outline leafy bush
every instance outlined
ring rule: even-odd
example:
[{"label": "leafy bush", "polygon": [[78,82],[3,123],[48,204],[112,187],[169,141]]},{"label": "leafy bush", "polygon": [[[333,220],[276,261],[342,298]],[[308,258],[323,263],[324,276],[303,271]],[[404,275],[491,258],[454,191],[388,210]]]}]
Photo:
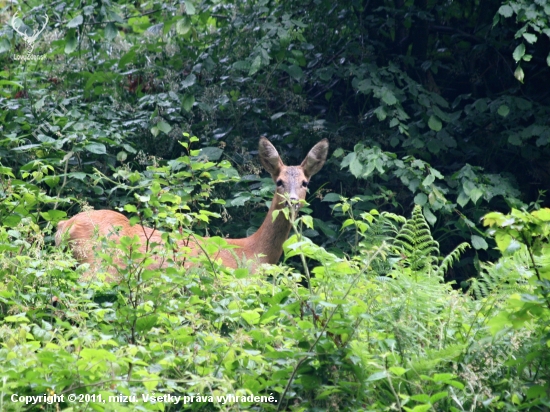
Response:
[{"label": "leafy bush", "polygon": [[[285,257],[300,256],[304,265],[302,274],[286,266],[267,266],[254,274],[243,268],[230,270],[204,259],[191,269],[183,268],[181,255],[163,270],[148,270],[148,256],[164,252],[153,247],[145,256],[133,252],[133,238],[122,238],[120,244],[104,244],[119,249],[127,265],[118,269],[123,278],[117,285],[101,282],[102,276],[78,284],[86,264],[73,269],[73,258],[40,242],[21,247],[15,266],[13,256],[2,256],[2,348],[0,354],[3,381],[2,398],[7,409],[23,406],[10,401],[11,395],[32,396],[41,393],[66,395],[57,407],[71,407],[67,394],[79,394],[98,410],[135,409],[157,410],[161,405],[144,401],[141,395],[156,396],[168,394],[181,397],[179,406],[165,403],[163,408],[232,410],[237,407],[254,410],[311,409],[349,410],[364,409],[430,410],[512,409],[522,406],[536,407],[548,404],[544,393],[548,384],[540,337],[535,336],[545,330],[524,314],[537,308],[541,323],[547,322],[546,305],[527,298],[524,309],[518,306],[517,293],[506,303],[507,282],[496,282],[495,269],[489,265],[473,291],[481,291],[477,298],[458,292],[442,281],[442,272],[453,261],[448,258],[440,261],[438,248],[418,207],[409,220],[374,210],[344,224],[346,228],[355,227],[360,237],[354,256],[338,256],[311,242],[300,229],[314,222],[307,214],[295,221],[295,233],[285,244]],[[155,196],[157,185],[179,174],[179,161],[164,169],[150,168],[149,196],[139,214],[163,223],[189,222],[171,196]],[[22,219],[17,231],[3,231],[7,243],[33,230],[32,220]],[[548,211],[541,211],[529,230],[546,238],[543,221]],[[516,291],[544,292],[515,277]],[[186,233],[175,230],[166,237],[178,241]],[[337,207],[349,212],[349,203],[344,198]],[[49,306],[53,295],[59,299],[60,307]],[[99,252],[107,264],[113,252]],[[251,394],[273,402],[255,402]],[[494,267],[512,263],[507,257]],[[516,328],[508,329],[507,319],[512,319]],[[307,288],[298,282],[307,275]],[[383,268],[384,277],[372,271]],[[526,367],[536,374],[524,375]]]}]

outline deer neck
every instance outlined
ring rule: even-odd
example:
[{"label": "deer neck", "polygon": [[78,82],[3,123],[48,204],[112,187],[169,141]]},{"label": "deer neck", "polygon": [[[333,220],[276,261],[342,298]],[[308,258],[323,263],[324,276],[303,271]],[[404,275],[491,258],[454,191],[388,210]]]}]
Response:
[{"label": "deer neck", "polygon": [[[256,233],[248,238],[248,245],[247,249],[249,253],[249,257],[265,255],[258,260],[262,263],[267,263],[276,264],[283,252],[282,246],[285,240],[287,240],[292,224],[285,216],[281,209],[282,205],[278,204],[279,199],[276,194],[273,199],[269,210],[264,221]],[[277,216],[273,222],[273,214],[276,210],[280,210]]]}]

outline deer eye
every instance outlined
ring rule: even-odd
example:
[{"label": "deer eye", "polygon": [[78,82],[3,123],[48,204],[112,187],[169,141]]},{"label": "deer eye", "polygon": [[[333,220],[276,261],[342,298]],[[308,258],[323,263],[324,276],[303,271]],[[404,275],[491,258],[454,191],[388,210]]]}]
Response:
[{"label": "deer eye", "polygon": [[284,183],[282,179],[278,179],[276,183],[278,187],[280,187],[284,185]]},{"label": "deer eye", "polygon": [[303,187],[307,187],[308,185],[308,181],[303,181],[302,184]]}]

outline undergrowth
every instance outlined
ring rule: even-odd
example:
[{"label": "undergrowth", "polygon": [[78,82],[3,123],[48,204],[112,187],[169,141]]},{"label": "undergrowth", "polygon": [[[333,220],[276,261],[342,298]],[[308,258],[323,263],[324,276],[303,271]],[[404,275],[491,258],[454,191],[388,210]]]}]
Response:
[{"label": "undergrowth", "polygon": [[[97,410],[334,410],[470,411],[475,410],[544,410],[548,405],[548,356],[545,351],[549,313],[544,300],[545,284],[538,285],[529,261],[532,253],[541,268],[549,260],[543,230],[537,250],[526,243],[494,265],[487,264],[466,295],[443,281],[442,273],[465,245],[443,258],[418,207],[410,219],[371,211],[345,225],[357,229],[357,248],[354,256],[338,256],[311,242],[301,231],[313,222],[306,214],[295,221],[295,233],[285,244],[285,257],[302,256],[303,271],[280,265],[264,267],[252,274],[246,268],[228,269],[201,257],[191,269],[182,267],[180,255],[166,268],[152,271],[143,266],[149,254],[161,253],[157,248],[137,257],[132,238],[123,239],[118,246],[108,242],[103,247],[116,247],[130,265],[119,270],[124,279],[115,285],[105,282],[101,272],[87,282],[78,281],[89,267],[77,264],[69,254],[47,244],[30,219],[24,219],[14,228],[1,227],[0,238],[4,250],[17,247],[17,253],[3,253],[0,263],[0,292],[2,325],[0,329],[1,396],[2,410],[29,410],[29,406],[12,401],[12,396],[64,395],[63,401],[39,405],[46,410],[68,410],[80,406],[67,400],[69,394],[89,395],[86,404]],[[160,227],[174,226],[172,215],[182,224],[188,222],[186,214],[162,214],[152,217]],[[179,403],[153,403],[142,397],[165,395],[181,396]],[[176,231],[167,236],[176,241],[187,233]],[[349,200],[343,199],[334,208],[349,208]],[[376,228],[376,235],[369,242],[369,228]],[[218,240],[206,248],[224,247]],[[178,207],[160,202],[156,207]]]}]

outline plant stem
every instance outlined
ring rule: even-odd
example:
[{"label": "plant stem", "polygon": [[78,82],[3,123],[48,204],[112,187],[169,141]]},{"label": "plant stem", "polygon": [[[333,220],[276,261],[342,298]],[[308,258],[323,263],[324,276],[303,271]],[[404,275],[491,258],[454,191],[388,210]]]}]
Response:
[{"label": "plant stem", "polygon": [[[352,289],[360,278],[370,266],[375,257],[379,255],[387,247],[384,241],[381,246],[374,253],[364,264],[363,268],[355,277],[349,286],[342,298],[344,302]],[[300,359],[294,368],[293,371],[281,396],[279,405],[277,411],[281,411],[285,404],[284,399],[289,389],[291,384],[295,377],[298,369],[310,356],[306,355]],[[322,329],[318,332],[317,337],[310,347],[308,352],[312,351],[326,331],[330,322],[336,311],[340,308],[341,304],[338,304],[332,309]]]}]

